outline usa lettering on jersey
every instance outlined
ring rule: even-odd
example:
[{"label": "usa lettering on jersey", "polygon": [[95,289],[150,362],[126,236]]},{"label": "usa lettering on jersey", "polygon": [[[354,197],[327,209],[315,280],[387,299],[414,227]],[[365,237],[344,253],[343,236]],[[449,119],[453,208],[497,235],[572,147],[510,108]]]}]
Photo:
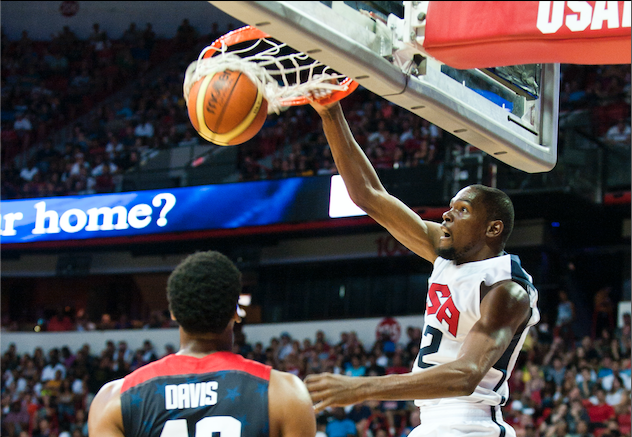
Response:
[{"label": "usa lettering on jersey", "polygon": [[170,410],[189,408],[196,408],[204,406],[211,406],[217,404],[217,393],[218,383],[215,381],[206,381],[208,382],[173,384],[165,385],[165,409]]},{"label": "usa lettering on jersey", "polygon": [[460,313],[454,304],[452,296],[448,286],[443,284],[432,283],[428,290],[427,299],[426,313],[428,316],[435,315],[438,321],[447,324],[448,330],[452,335],[456,337],[458,330],[458,325]]},{"label": "usa lettering on jersey", "polygon": [[[601,30],[605,22],[608,29],[631,28],[631,1],[618,2],[614,1],[594,1],[594,8],[589,1],[539,1],[536,27],[544,34],[553,34],[559,31],[564,24],[572,32],[580,32],[590,28],[590,30]],[[619,3],[623,3],[623,13],[619,15]],[[567,14],[565,6],[572,12]]]}]

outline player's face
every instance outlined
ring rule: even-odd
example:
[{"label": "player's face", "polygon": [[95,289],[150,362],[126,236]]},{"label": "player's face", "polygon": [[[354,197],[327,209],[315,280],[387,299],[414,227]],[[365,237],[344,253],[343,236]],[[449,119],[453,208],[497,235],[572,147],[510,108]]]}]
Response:
[{"label": "player's face", "polygon": [[476,200],[477,193],[474,189],[466,187],[455,195],[450,204],[450,209],[443,214],[443,221],[442,225],[444,233],[440,238],[437,254],[442,257],[459,262],[465,262],[484,246],[486,231],[486,213],[480,202]]}]

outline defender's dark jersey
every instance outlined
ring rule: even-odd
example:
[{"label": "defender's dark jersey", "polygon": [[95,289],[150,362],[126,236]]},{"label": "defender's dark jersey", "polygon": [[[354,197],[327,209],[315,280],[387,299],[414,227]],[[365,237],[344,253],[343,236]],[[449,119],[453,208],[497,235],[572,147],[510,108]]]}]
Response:
[{"label": "defender's dark jersey", "polygon": [[217,352],[202,358],[178,355],[171,355],[142,367],[125,377],[121,392],[121,405],[125,436],[130,437],[197,437],[210,436],[233,437],[267,437],[269,433],[268,398],[268,389],[271,367],[228,352]]}]

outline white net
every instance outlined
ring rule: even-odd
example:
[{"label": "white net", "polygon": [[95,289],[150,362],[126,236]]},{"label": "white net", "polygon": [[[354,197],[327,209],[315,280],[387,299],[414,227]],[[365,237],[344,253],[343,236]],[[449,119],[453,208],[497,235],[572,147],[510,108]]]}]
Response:
[{"label": "white net", "polygon": [[[190,89],[197,81],[208,75],[227,70],[238,70],[247,75],[257,86],[263,94],[268,103],[268,113],[279,113],[283,108],[294,105],[307,103],[304,99],[308,101],[317,100],[328,96],[334,91],[346,91],[349,86],[349,81],[342,83],[347,77],[303,53],[295,51],[285,44],[270,38],[261,38],[230,46],[223,42],[220,48],[209,46],[202,50],[197,60],[187,68],[183,88],[185,101],[188,101]],[[203,58],[210,51],[219,52],[211,57]]]}]

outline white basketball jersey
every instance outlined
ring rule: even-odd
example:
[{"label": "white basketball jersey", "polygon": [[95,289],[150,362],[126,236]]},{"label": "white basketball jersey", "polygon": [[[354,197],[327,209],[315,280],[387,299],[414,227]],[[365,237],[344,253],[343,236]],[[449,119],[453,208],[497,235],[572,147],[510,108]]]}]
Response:
[{"label": "white basketball jersey", "polygon": [[529,329],[538,322],[540,317],[537,307],[537,291],[533,285],[531,276],[522,269],[518,256],[505,254],[500,256],[480,261],[465,263],[460,265],[440,257],[435,260],[433,271],[429,280],[427,302],[419,354],[413,366],[412,372],[421,372],[432,366],[455,361],[465,339],[475,323],[480,319],[481,285],[488,287],[500,281],[512,280],[523,286],[530,296],[531,316],[524,330],[517,332],[504,354],[492,367],[470,396],[414,401],[417,406],[459,403],[474,403],[492,405],[504,405],[510,395],[507,381],[510,376]]}]

